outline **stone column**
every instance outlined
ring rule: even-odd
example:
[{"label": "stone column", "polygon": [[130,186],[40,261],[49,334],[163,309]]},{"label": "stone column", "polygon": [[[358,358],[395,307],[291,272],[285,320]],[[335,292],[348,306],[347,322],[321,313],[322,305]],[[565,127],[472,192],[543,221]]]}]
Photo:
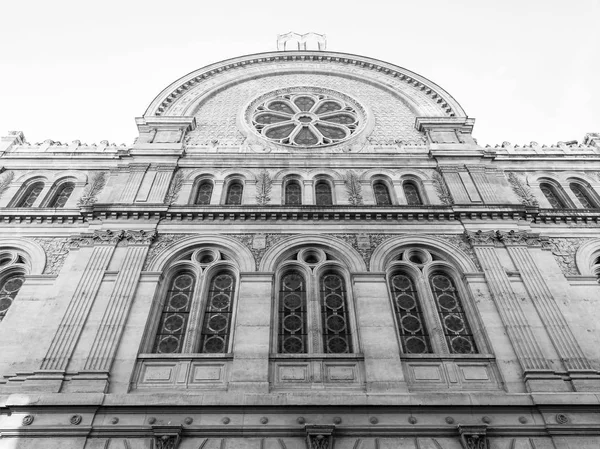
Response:
[{"label": "stone column", "polygon": [[477,165],[467,165],[466,167],[484,203],[488,204],[499,203],[498,198],[496,194],[496,190],[489,180],[485,166]]},{"label": "stone column", "polygon": [[148,169],[148,164],[142,163],[135,163],[128,166],[129,171],[129,175],[125,185],[118,200],[119,203],[124,203],[128,204],[133,203],[136,197],[147,169]]},{"label": "stone column", "polygon": [[233,347],[234,358],[232,364],[229,385],[229,390],[234,390],[246,392],[258,392],[267,393],[269,389],[269,368],[270,334],[272,313],[271,306],[273,273],[241,273],[240,278],[237,312],[235,319],[235,325]]},{"label": "stone column", "polygon": [[531,254],[532,247],[541,247],[541,242],[538,234],[512,231],[508,232],[499,232],[499,237],[505,245],[512,260],[519,271],[526,289],[561,360],[570,377],[574,387],[578,391],[597,391],[600,387],[600,373],[593,369],[589,361],[585,356],[562,313],[539,268]]},{"label": "stone column", "polygon": [[505,329],[524,373],[526,383],[530,391],[547,391],[566,390],[567,387],[563,380],[552,371],[535,337],[517,296],[513,290],[505,270],[501,263],[496,251],[496,245],[500,245],[496,232],[492,231],[484,232],[467,232],[465,232],[483,269],[488,287]]},{"label": "stone column", "polygon": [[95,231],[93,235],[79,237],[73,240],[73,244],[81,246],[93,246],[93,250],[79,282],[72,296],[68,306],[41,366],[41,370],[65,371],[82,331],[100,286],[103,277],[117,243],[122,238],[123,232],[108,231]]},{"label": "stone column", "polygon": [[353,275],[357,325],[360,330],[361,344],[361,349],[364,355],[367,392],[381,392],[390,390],[407,392],[400,356],[396,327],[393,317],[394,313],[390,302],[384,273],[368,273]]},{"label": "stone column", "polygon": [[101,387],[108,387],[108,374],[115,356],[128,316],[144,262],[150,245],[156,236],[156,231],[148,232],[142,231],[125,231],[124,237],[127,247],[126,253],[109,298],[107,307],[102,318],[84,367],[84,371],[92,371],[104,376]]}]

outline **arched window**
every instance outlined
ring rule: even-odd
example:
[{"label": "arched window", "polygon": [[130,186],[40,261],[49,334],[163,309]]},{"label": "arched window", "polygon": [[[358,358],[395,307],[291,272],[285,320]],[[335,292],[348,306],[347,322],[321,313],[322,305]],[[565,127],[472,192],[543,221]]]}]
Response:
[{"label": "arched window", "polygon": [[405,181],[403,184],[403,188],[406,199],[408,205],[412,205],[414,206],[423,204],[423,202],[418,188],[413,181]]},{"label": "arched window", "polygon": [[560,197],[554,186],[549,183],[540,183],[540,189],[545,196],[549,202],[552,208],[557,209],[565,208],[566,206],[564,202]]},{"label": "arched window", "polygon": [[55,208],[63,208],[67,202],[72,193],[74,189],[74,182],[65,182],[58,186],[54,196],[48,205],[48,207]]},{"label": "arched window", "polygon": [[324,353],[348,353],[352,352],[352,346],[350,328],[348,321],[348,317],[346,295],[346,290],[344,280],[340,275],[334,272],[330,272],[323,275],[320,281],[322,320],[323,343]]},{"label": "arched window", "polygon": [[307,353],[307,309],[306,296],[307,290],[305,277],[299,271],[295,270],[287,273],[281,278],[279,296],[279,322],[278,353]]},{"label": "arched window", "polygon": [[333,203],[331,186],[327,181],[321,180],[316,183],[315,188],[316,206],[331,206]]},{"label": "arched window", "polygon": [[[205,180],[206,181],[201,181],[198,187],[194,204],[199,205],[210,205],[213,189],[213,185],[211,181]],[[241,198],[240,201],[241,203]]]},{"label": "arched window", "polygon": [[210,283],[208,292],[203,324],[201,333],[200,352],[205,353],[228,353],[231,326],[235,285],[236,281],[235,277],[230,271],[221,271],[213,276]]},{"label": "arched window", "polygon": [[373,189],[376,203],[379,206],[388,206],[392,204],[391,197],[387,186],[384,182],[380,181],[376,181],[373,185]]},{"label": "arched window", "polygon": [[391,276],[390,281],[390,288],[393,298],[393,303],[398,323],[401,343],[403,351],[408,354],[419,354],[432,352],[430,341],[420,303],[419,297],[412,278],[408,275],[400,272]]},{"label": "arched window", "polygon": [[434,272],[430,277],[430,282],[437,309],[449,349],[451,353],[462,354],[476,353],[477,351],[474,339],[466,316],[464,312],[458,292],[451,277],[443,272]]},{"label": "arched window", "polygon": [[44,182],[38,181],[29,185],[18,202],[14,207],[21,207],[28,208],[32,207],[35,202],[42,191],[44,187]]},{"label": "arched window", "polygon": [[188,324],[189,316],[195,284],[195,277],[193,273],[187,270],[178,273],[173,276],[168,288],[153,349],[154,353],[178,353],[182,352],[183,344]]},{"label": "arched window", "polygon": [[600,283],[600,256],[598,257],[597,257],[592,265],[592,271],[596,277],[597,278],[597,282]]},{"label": "arched window", "polygon": [[569,186],[571,190],[584,208],[595,208],[596,206],[589,195],[587,189],[583,186],[577,183],[570,183]]},{"label": "arched window", "polygon": [[302,193],[300,185],[297,180],[292,180],[286,183],[285,190],[285,205],[291,205],[296,206],[302,204]]},{"label": "arched window", "polygon": [[228,205],[242,205],[243,186],[241,182],[237,181],[234,181],[229,184],[227,192],[225,204]]},{"label": "arched window", "polygon": [[22,273],[13,273],[8,275],[0,280],[0,322],[3,319],[24,282],[24,277]]}]

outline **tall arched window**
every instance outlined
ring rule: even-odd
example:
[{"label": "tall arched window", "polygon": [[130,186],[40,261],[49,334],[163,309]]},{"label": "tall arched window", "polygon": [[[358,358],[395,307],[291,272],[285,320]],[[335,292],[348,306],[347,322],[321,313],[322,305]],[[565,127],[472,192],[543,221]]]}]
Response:
[{"label": "tall arched window", "polygon": [[28,208],[32,207],[35,202],[42,191],[44,187],[44,183],[41,181],[37,181],[28,186],[22,196],[18,202],[14,207],[23,207]]},{"label": "tall arched window", "polygon": [[201,335],[200,348],[200,352],[205,353],[228,353],[233,308],[233,304],[236,278],[230,271],[221,271],[214,275],[210,281]]},{"label": "tall arched window", "polygon": [[412,181],[405,181],[403,184],[403,188],[406,199],[408,205],[422,205],[423,203],[419,190],[415,183]]},{"label": "tall arched window", "polygon": [[0,322],[3,319],[24,282],[24,277],[22,273],[13,273],[6,276],[0,280]]},{"label": "tall arched window", "polygon": [[373,185],[373,189],[376,203],[379,206],[388,206],[392,204],[391,197],[387,186],[384,182],[380,181],[376,181]]},{"label": "tall arched window", "polygon": [[458,292],[451,277],[443,272],[434,272],[430,277],[430,282],[437,309],[449,349],[451,353],[462,354],[476,353],[477,349],[475,343],[467,318],[464,312]]},{"label": "tall arched window", "polygon": [[48,207],[55,208],[64,208],[64,207],[72,193],[74,189],[74,182],[65,182],[59,185],[52,199],[48,205]]},{"label": "tall arched window", "polygon": [[323,345],[325,353],[348,353],[352,352],[352,346],[346,299],[346,290],[344,280],[340,275],[334,272],[329,272],[322,276],[320,282],[322,318]]},{"label": "tall arched window", "polygon": [[241,182],[237,181],[234,181],[229,184],[226,197],[226,202],[225,200],[226,205],[242,205],[243,186]]},{"label": "tall arched window", "polygon": [[316,206],[329,206],[333,204],[331,185],[327,181],[321,180],[316,183],[315,188]]},{"label": "tall arched window", "polygon": [[552,208],[557,209],[565,208],[566,206],[564,202],[560,197],[554,186],[548,183],[540,183],[540,189],[545,196],[549,202]]},{"label": "tall arched window", "polygon": [[186,332],[195,284],[195,277],[193,273],[189,271],[182,271],[173,276],[168,288],[153,349],[154,353],[181,353]]},{"label": "tall arched window", "polygon": [[408,354],[432,353],[429,336],[421,308],[420,301],[413,280],[409,275],[400,272],[391,276],[390,281],[390,287],[393,297],[393,303],[397,319],[402,347],[403,351]]},{"label": "tall arched window", "polygon": [[596,206],[594,202],[589,195],[587,189],[583,186],[577,183],[570,183],[569,186],[571,190],[584,208],[595,208]]},{"label": "tall arched window", "polygon": [[199,205],[210,205],[213,189],[213,185],[211,181],[205,180],[206,181],[201,181],[198,187],[194,204]]},{"label": "tall arched window", "polygon": [[300,185],[297,180],[292,180],[286,183],[285,190],[285,205],[292,205],[296,206],[302,204],[302,193]]},{"label": "tall arched window", "polygon": [[307,313],[306,294],[307,290],[305,277],[298,271],[294,270],[286,274],[281,278],[279,296],[279,322],[278,353],[307,353]]}]

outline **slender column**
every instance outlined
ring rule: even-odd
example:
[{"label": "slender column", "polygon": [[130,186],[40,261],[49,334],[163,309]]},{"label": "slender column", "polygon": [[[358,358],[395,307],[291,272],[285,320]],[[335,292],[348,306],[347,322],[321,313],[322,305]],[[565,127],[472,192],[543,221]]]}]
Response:
[{"label": "slender column", "polygon": [[123,189],[118,202],[121,203],[133,203],[137,195],[138,190],[139,190],[146,171],[148,167],[148,164],[130,164],[128,168],[130,171],[129,176]]},{"label": "slender column", "polygon": [[100,286],[104,274],[117,243],[122,237],[123,232],[101,231],[95,231],[94,235],[77,238],[73,243],[80,246],[94,246],[92,253],[85,268],[82,276],[72,296],[68,306],[41,366],[41,370],[65,370],[76,346]]},{"label": "slender column", "polygon": [[490,292],[518,359],[527,376],[527,371],[550,370],[547,360],[543,357],[543,353],[537,342],[518,299],[511,286],[507,275],[496,253],[495,245],[499,242],[494,231],[484,232],[480,231],[476,232],[467,232],[465,232],[482,266]]},{"label": "slender column", "polygon": [[569,370],[584,370],[593,369],[581,350],[565,319],[559,309],[555,299],[548,288],[538,267],[529,252],[528,243],[535,243],[539,236],[533,234],[512,231],[510,232],[500,232],[500,237],[505,244],[512,259],[521,274],[523,282],[536,309],[542,320],[555,347],[565,366]]},{"label": "slender column", "polygon": [[128,247],[122,266],[116,278],[113,290],[110,296],[107,308],[103,316],[85,364],[84,370],[108,371],[114,359],[125,325],[139,279],[142,267],[150,245],[156,236],[156,231],[149,232],[143,231],[125,231],[124,238]]},{"label": "slender column", "polygon": [[499,203],[496,193],[496,189],[489,181],[485,166],[478,166],[468,165],[467,168],[476,187],[484,203],[488,204],[493,203]]},{"label": "slender column", "polygon": [[467,191],[464,185],[460,175],[460,167],[456,166],[440,166],[440,171],[441,171],[452,196],[457,204],[471,203],[471,200]]}]

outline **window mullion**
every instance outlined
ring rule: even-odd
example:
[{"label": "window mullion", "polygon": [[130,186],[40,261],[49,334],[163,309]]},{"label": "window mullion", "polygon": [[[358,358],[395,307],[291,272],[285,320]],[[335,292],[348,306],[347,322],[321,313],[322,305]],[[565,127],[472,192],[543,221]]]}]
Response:
[{"label": "window mullion", "polygon": [[309,353],[315,353],[319,354],[324,353],[321,323],[320,293],[318,280],[312,272],[310,278],[310,294],[307,302],[309,312],[308,316],[309,342],[308,340]]},{"label": "window mullion", "polygon": [[198,277],[198,281],[193,296],[190,311],[187,330],[182,347],[182,353],[194,353],[198,352],[198,348],[203,320],[202,312],[204,309],[203,305],[208,294],[204,293],[205,287],[205,281],[206,277],[204,274]]},{"label": "window mullion", "polygon": [[416,285],[417,291],[422,301],[421,305],[423,309],[424,318],[428,327],[430,336],[430,342],[434,353],[441,354],[449,354],[449,349],[446,340],[444,330],[438,314],[434,295],[430,288],[428,280],[427,281],[421,273],[416,280]]}]

